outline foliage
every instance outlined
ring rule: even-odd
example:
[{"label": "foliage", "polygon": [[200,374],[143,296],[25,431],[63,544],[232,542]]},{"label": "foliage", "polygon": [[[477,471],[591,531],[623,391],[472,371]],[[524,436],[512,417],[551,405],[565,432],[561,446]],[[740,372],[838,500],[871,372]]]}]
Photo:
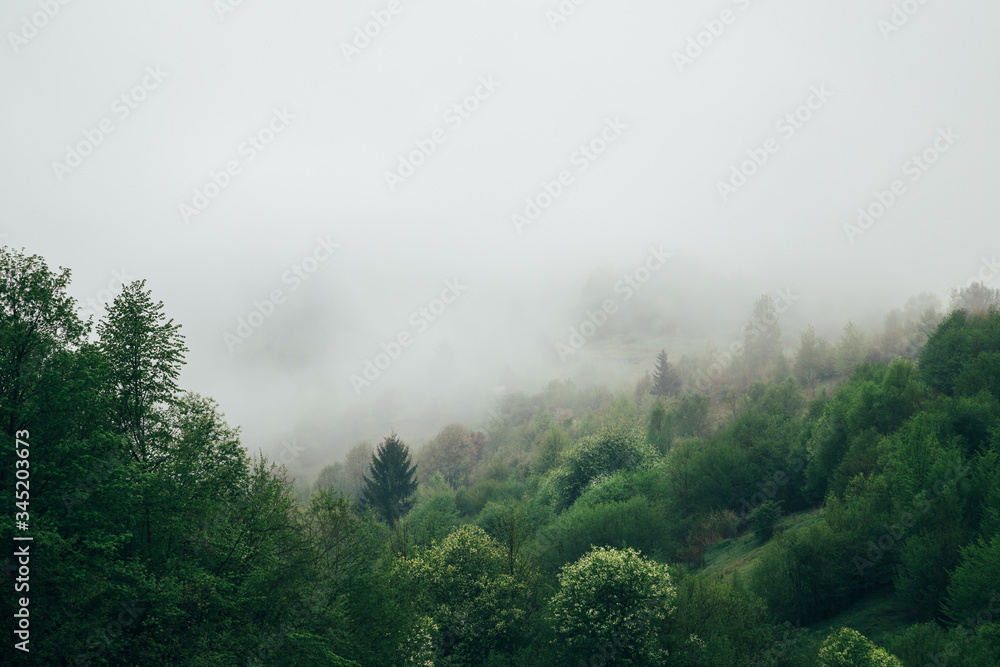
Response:
[{"label": "foliage", "polygon": [[711,401],[709,396],[702,394],[692,394],[688,393],[681,397],[676,408],[677,434],[683,437],[702,436],[707,432],[708,424],[708,417]]},{"label": "foliage", "polygon": [[645,443],[637,430],[614,426],[605,428],[598,435],[586,437],[566,453],[562,465],[551,473],[548,480],[553,490],[557,509],[567,509],[584,490],[586,486],[601,477],[613,475],[616,471],[633,469],[652,461],[655,456],[650,446]]},{"label": "foliage", "polygon": [[894,656],[876,645],[855,630],[848,628],[842,628],[829,636],[824,642],[819,651],[819,661],[821,667],[903,667],[902,663]]},{"label": "foliage", "polygon": [[410,641],[415,656],[436,656],[451,660],[450,664],[484,664],[492,653],[502,652],[519,643],[529,609],[530,589],[527,578],[510,574],[508,558],[502,546],[490,538],[480,527],[465,525],[453,532],[442,542],[408,564],[409,576],[420,592],[417,608],[426,620],[417,626],[418,637]]},{"label": "foliage", "polygon": [[665,350],[661,350],[656,359],[656,364],[653,375],[653,381],[651,392],[657,396],[674,396],[680,393],[682,382],[675,368],[669,363],[667,354]]},{"label": "foliage", "polygon": [[764,503],[752,511],[747,518],[751,528],[760,541],[766,542],[771,539],[774,533],[775,527],[782,513],[780,504],[769,500]]},{"label": "foliage", "polygon": [[378,447],[369,468],[369,473],[365,476],[362,491],[362,505],[373,509],[383,521],[392,525],[412,507],[412,497],[418,486],[416,479],[416,466],[411,465],[409,450],[393,431]]},{"label": "foliage", "polygon": [[664,626],[674,609],[675,591],[666,567],[643,557],[633,549],[596,548],[562,570],[559,575],[559,589],[550,601],[549,611],[558,641],[572,657],[586,658],[595,653],[610,655],[609,665],[661,665],[666,658]]}]

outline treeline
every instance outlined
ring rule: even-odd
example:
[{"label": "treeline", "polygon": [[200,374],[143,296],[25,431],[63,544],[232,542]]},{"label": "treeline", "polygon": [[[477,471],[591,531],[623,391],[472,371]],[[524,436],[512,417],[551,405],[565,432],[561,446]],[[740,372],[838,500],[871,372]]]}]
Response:
[{"label": "treeline", "polygon": [[[741,392],[739,376],[710,393],[678,391],[687,371],[663,357],[649,383],[627,396],[557,380],[536,396],[508,394],[480,428],[451,425],[414,453],[397,434],[357,446],[304,491],[271,462],[248,455],[212,400],[181,390],[176,382],[186,349],[180,331],[141,282],[127,285],[92,332],[65,291],[70,271],[51,271],[40,257],[0,251],[0,419],[7,435],[2,476],[5,497],[14,498],[16,433],[31,433],[29,531],[4,512],[4,536],[31,534],[30,651],[18,657],[37,664],[332,665],[519,665],[1000,665],[1000,314],[989,308],[955,310],[928,333],[911,357],[866,361],[810,401],[810,381],[791,375],[798,362],[770,363],[749,344],[740,364],[751,383]],[[875,596],[889,594],[904,623],[872,641],[850,627],[821,628],[823,622]],[[743,575],[703,567],[709,551],[740,541],[753,544],[752,565]],[[11,590],[18,564],[8,557],[4,587]],[[4,598],[9,620],[21,605],[11,593]]]}]

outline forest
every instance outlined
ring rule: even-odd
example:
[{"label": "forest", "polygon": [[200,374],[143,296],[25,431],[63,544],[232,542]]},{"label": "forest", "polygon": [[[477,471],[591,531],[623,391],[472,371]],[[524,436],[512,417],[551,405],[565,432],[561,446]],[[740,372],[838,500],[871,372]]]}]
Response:
[{"label": "forest", "polygon": [[518,666],[1000,666],[1000,292],[977,282],[954,290],[946,307],[924,294],[885,314],[879,332],[847,322],[835,341],[807,328],[786,350],[773,298],[757,299],[741,345],[673,358],[666,345],[647,374],[626,390],[554,379],[538,393],[508,392],[479,424],[446,424],[429,442],[417,443],[388,426],[378,442],[361,441],[312,479],[295,478],[278,462],[248,451],[214,399],[178,384],[187,349],[181,325],[143,280],[128,283],[98,318],[80,319],[80,305],[67,293],[72,271],[5,246],[0,251],[0,417],[5,435],[2,466],[4,552],[0,564],[12,652],[26,665]]}]

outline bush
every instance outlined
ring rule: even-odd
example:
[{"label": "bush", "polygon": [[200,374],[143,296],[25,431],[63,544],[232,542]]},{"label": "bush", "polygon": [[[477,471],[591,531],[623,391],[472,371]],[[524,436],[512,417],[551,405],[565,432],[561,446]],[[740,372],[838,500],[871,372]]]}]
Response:
[{"label": "bush", "polygon": [[819,662],[821,667],[903,667],[902,663],[894,656],[876,645],[855,630],[848,628],[842,628],[829,636],[819,650]]},{"label": "bush", "polygon": [[636,429],[615,426],[602,429],[597,435],[584,438],[574,447],[566,453],[564,463],[552,473],[548,481],[551,486],[557,510],[566,509],[575,502],[589,484],[603,476],[611,476],[620,471],[634,469],[655,460],[655,454]]},{"label": "bush", "polygon": [[616,665],[662,665],[667,655],[664,625],[674,608],[675,592],[666,566],[644,558],[633,549],[620,550],[597,547],[574,563],[563,568],[559,576],[559,589],[550,602],[550,616],[559,646],[566,648],[568,665],[594,656],[603,663],[606,659]]},{"label": "bush", "polygon": [[766,542],[773,537],[775,527],[782,514],[781,504],[769,500],[758,507],[749,514],[748,519],[749,524],[755,535],[760,541]]}]

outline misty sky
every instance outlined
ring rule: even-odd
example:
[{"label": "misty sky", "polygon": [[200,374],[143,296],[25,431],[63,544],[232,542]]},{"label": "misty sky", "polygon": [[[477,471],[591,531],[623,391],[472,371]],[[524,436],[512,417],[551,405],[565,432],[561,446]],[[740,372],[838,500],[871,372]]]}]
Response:
[{"label": "misty sky", "polygon": [[[809,322],[832,338],[849,317],[875,327],[882,313],[925,290],[945,298],[999,252],[996,187],[1000,144],[1000,5],[991,0],[846,0],[818,3],[765,0],[658,2],[652,0],[367,2],[176,0],[166,2],[6,0],[0,8],[2,92],[0,161],[1,241],[74,270],[73,297],[96,304],[118,288],[118,276],[144,279],[185,333],[189,352],[183,387],[216,398],[249,447],[275,456],[292,437],[304,451],[289,467],[307,471],[338,456],[358,438],[380,438],[393,427],[416,444],[450,421],[481,422],[499,387],[536,391],[553,377],[593,378],[589,360],[608,335],[681,354],[693,339],[735,340],[756,296],[789,291],[796,298],[781,322],[788,347]],[[617,310],[580,352],[562,361],[555,347],[608,299]],[[380,352],[401,336],[409,342],[370,385],[351,383]],[[882,214],[858,226],[859,207]],[[1000,268],[986,282],[1000,286]]]}]

